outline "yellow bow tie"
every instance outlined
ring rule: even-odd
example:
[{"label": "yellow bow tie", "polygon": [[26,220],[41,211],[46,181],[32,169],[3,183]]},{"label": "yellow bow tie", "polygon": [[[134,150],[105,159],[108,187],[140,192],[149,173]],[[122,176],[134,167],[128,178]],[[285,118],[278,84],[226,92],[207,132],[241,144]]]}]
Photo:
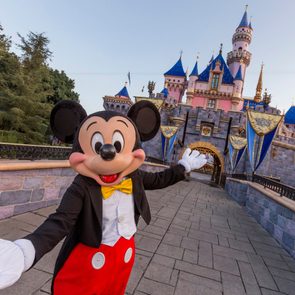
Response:
[{"label": "yellow bow tie", "polygon": [[132,182],[131,178],[128,178],[120,183],[120,184],[112,186],[102,186],[101,189],[103,199],[107,199],[112,195],[115,190],[118,190],[126,194],[131,194],[132,192]]}]

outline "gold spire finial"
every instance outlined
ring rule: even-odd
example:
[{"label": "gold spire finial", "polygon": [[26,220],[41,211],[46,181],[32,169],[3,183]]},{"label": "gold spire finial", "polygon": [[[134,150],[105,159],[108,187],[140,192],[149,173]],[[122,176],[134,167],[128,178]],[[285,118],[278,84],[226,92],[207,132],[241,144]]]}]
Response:
[{"label": "gold spire finial", "polygon": [[125,85],[126,88],[128,84],[128,83],[126,80]]},{"label": "gold spire finial", "polygon": [[245,10],[246,12],[248,8],[248,4],[246,4],[245,6]]},{"label": "gold spire finial", "polygon": [[256,89],[256,93],[254,99],[255,102],[260,102],[262,98],[262,94],[263,78],[263,71],[264,63],[262,62],[260,73]]},{"label": "gold spire finial", "polygon": [[200,53],[198,50],[196,60],[198,61]]},{"label": "gold spire finial", "polygon": [[181,48],[180,53],[180,60],[182,58],[183,50]]}]

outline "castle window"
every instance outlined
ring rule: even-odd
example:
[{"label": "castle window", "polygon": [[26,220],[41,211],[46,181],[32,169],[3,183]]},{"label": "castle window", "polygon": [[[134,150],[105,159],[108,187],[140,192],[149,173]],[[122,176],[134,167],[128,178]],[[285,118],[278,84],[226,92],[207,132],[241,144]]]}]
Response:
[{"label": "castle window", "polygon": [[216,104],[216,100],[214,99],[209,99],[208,102],[207,107],[210,108],[214,109]]},{"label": "castle window", "polygon": [[212,80],[211,83],[211,89],[217,90],[218,89],[219,79],[219,74],[213,74]]}]

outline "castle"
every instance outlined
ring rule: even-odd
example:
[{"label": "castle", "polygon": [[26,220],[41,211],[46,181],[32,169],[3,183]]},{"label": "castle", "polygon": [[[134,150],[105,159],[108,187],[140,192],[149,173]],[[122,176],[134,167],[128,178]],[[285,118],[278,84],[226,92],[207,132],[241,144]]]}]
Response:
[{"label": "castle", "polygon": [[[232,50],[227,55],[226,63],[222,51],[222,43],[217,57],[213,56],[204,70],[199,73],[197,60],[189,76],[184,71],[181,57],[164,75],[164,89],[159,93],[154,94],[155,82],[148,82],[149,97],[135,96],[135,101],[144,100],[149,100],[157,106],[161,113],[162,125],[177,127],[177,139],[173,147],[173,152],[166,157],[163,157],[161,142],[161,132],[151,141],[144,145],[147,154],[151,160],[162,160],[166,162],[176,162],[184,146],[189,146],[193,149],[197,149],[211,156],[212,163],[207,165],[212,175],[212,180],[219,182],[222,173],[230,172],[227,150],[228,135],[234,135],[245,136],[246,110],[251,109],[265,113],[280,114],[279,110],[270,106],[271,96],[265,89],[263,94],[263,64],[261,68],[255,94],[250,98],[244,96],[243,91],[247,68],[250,64],[251,58],[250,46],[253,32],[252,24],[248,21],[247,8],[241,20],[232,37]],[[268,153],[264,161],[257,171],[258,174],[272,176],[278,178],[285,183],[295,186],[295,106],[292,106],[287,112]],[[115,110],[126,114],[133,103],[130,97],[126,85],[115,96],[104,96],[104,109],[109,110]],[[234,173],[252,173],[246,152]],[[281,165],[287,161],[288,165]]]}]

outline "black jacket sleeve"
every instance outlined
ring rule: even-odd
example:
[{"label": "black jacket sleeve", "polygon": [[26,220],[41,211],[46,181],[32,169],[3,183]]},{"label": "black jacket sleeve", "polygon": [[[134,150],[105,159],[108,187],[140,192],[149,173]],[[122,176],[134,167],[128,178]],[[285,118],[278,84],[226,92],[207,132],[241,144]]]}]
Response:
[{"label": "black jacket sleeve", "polygon": [[83,206],[84,193],[82,189],[77,184],[73,183],[67,190],[64,195],[60,204],[55,213],[51,214],[35,231],[24,238],[30,240],[33,244],[36,252],[35,257],[34,264],[45,254],[55,247],[59,241],[61,241],[71,230],[75,224],[77,220]]},{"label": "black jacket sleeve", "polygon": [[142,171],[142,169],[140,172],[143,179],[143,184],[145,189],[148,190],[161,189],[167,187],[176,183],[184,179],[185,179],[185,168],[181,165],[179,164],[175,166],[167,169],[163,171],[155,173]]}]

